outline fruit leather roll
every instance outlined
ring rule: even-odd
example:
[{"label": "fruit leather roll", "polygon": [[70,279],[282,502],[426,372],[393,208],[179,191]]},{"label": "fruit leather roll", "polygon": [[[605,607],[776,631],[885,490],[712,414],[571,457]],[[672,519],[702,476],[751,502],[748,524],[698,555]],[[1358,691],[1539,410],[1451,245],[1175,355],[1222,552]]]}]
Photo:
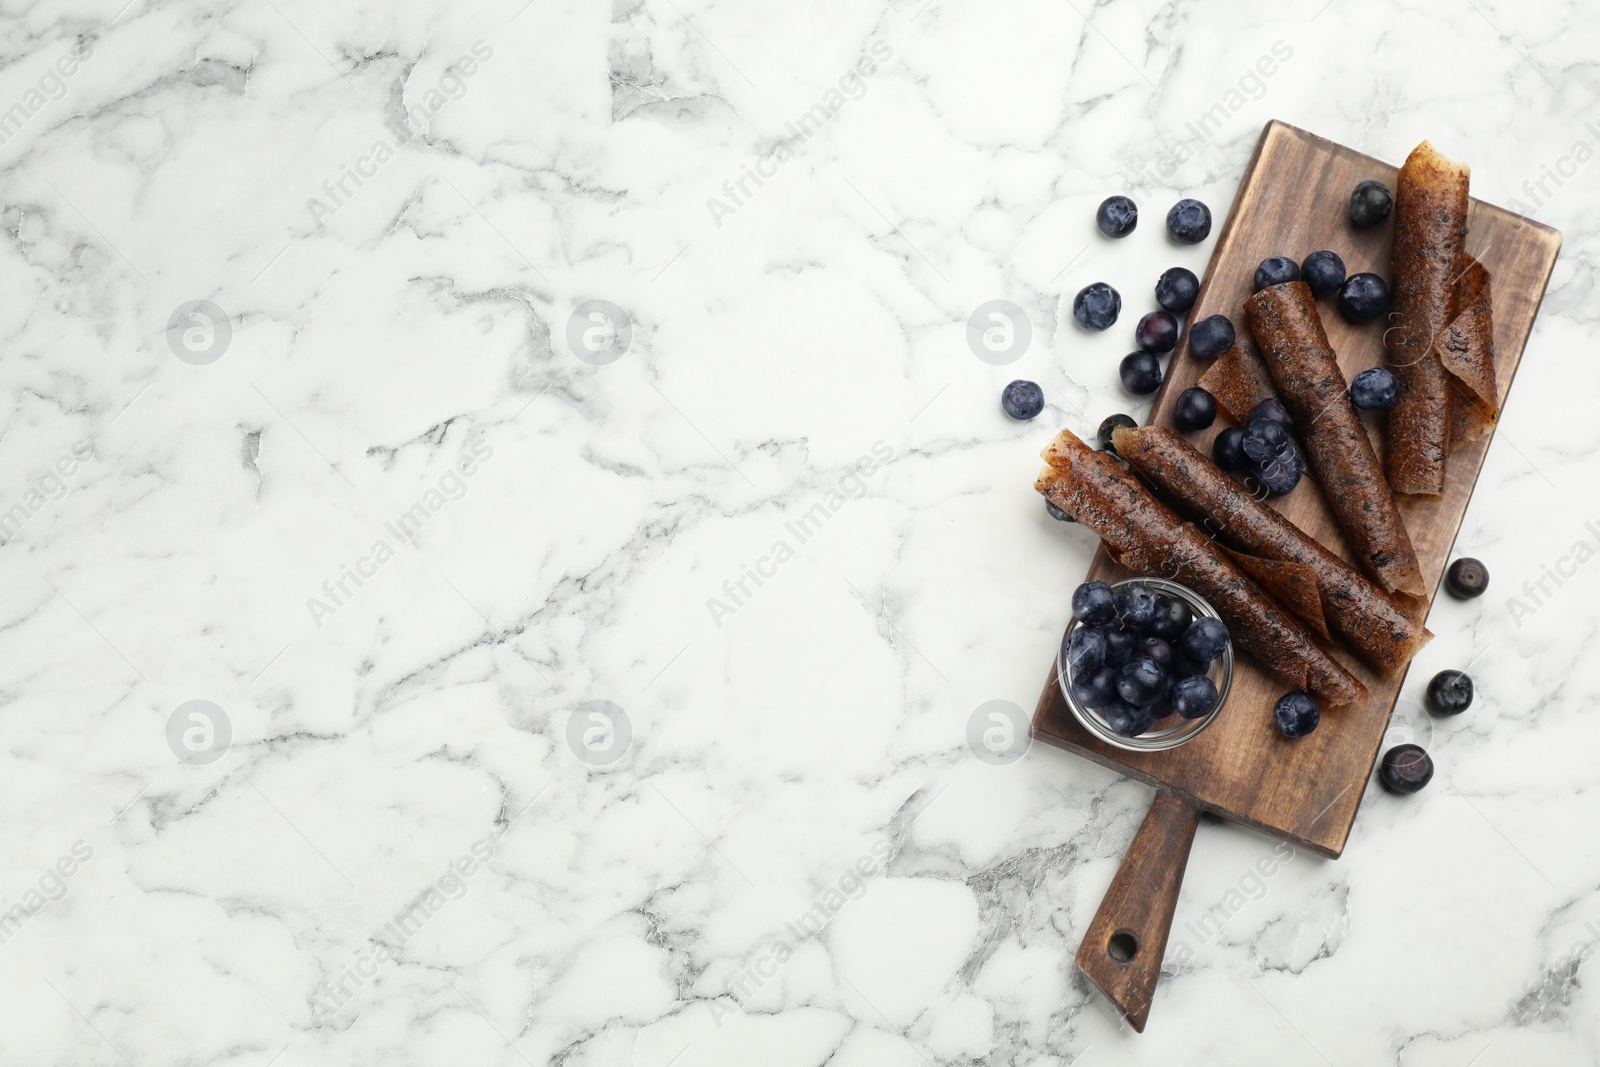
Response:
[{"label": "fruit leather roll", "polygon": [[1042,454],[1048,464],[1036,480],[1036,490],[1100,536],[1110,555],[1135,573],[1178,581],[1202,595],[1221,615],[1236,645],[1286,681],[1335,707],[1366,699],[1364,685],[1322,650],[1301,626],[1281,610],[1241,569],[1191,524],[1182,521],[1158,501],[1112,456],[1093,450],[1069,432],[1063,430]]},{"label": "fruit leather roll", "polygon": [[1361,573],[1251,494],[1180,436],[1161,426],[1116,430],[1113,440],[1119,457],[1202,521],[1206,531],[1241,554],[1237,562],[1280,600],[1319,631],[1330,630],[1384,677],[1393,677],[1433,635],[1415,617],[1366,579]]},{"label": "fruit leather roll", "polygon": [[1493,331],[1489,273],[1479,262],[1469,256],[1457,287],[1460,312],[1442,334],[1434,350],[1445,369],[1454,379],[1446,379],[1450,389],[1450,429],[1446,447],[1450,451],[1489,432],[1498,417],[1498,398],[1493,359]]},{"label": "fruit leather roll", "polygon": [[1291,416],[1333,513],[1348,536],[1360,561],[1388,591],[1424,597],[1425,589],[1416,556],[1363,423],[1349,398],[1347,383],[1328,342],[1310,289],[1301,281],[1266,287],[1245,301],[1246,314],[1262,360]]},{"label": "fruit leather roll", "polygon": [[1449,376],[1435,347],[1441,335],[1459,314],[1459,282],[1465,262],[1469,176],[1468,167],[1449,161],[1425,141],[1413,150],[1398,174],[1395,211],[1393,323],[1385,336],[1390,366],[1400,382],[1400,400],[1388,416],[1388,480],[1396,493],[1436,495],[1442,493],[1451,426]]},{"label": "fruit leather roll", "polygon": [[1250,413],[1257,404],[1276,395],[1271,379],[1257,355],[1246,346],[1237,342],[1216,359],[1199,380],[1199,386],[1209,392],[1234,420],[1242,426],[1246,425]]}]

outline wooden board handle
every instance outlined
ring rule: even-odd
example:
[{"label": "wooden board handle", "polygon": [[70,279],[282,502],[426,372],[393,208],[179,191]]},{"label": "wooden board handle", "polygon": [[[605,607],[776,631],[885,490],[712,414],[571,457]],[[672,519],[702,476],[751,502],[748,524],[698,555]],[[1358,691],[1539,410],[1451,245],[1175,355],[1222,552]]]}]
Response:
[{"label": "wooden board handle", "polygon": [[1194,801],[1164,789],[1158,789],[1152,806],[1132,842],[1087,931],[1076,957],[1076,965],[1122,1011],[1136,1032],[1142,1032],[1146,1024],[1200,812]]}]

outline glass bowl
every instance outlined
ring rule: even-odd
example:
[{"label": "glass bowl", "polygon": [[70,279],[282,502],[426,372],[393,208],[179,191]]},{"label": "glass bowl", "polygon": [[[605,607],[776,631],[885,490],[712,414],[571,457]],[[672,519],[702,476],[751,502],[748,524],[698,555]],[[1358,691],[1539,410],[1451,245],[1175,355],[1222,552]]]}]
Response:
[{"label": "glass bowl", "polygon": [[[1219,693],[1216,706],[1208,715],[1194,719],[1185,719],[1173,713],[1155,722],[1150,729],[1134,737],[1124,736],[1114,731],[1100,712],[1079,704],[1072,692],[1072,672],[1065,660],[1065,650],[1073,632],[1082,624],[1075,615],[1068,625],[1057,653],[1057,669],[1058,681],[1067,706],[1085,729],[1109,745],[1128,751],[1163,751],[1175,748],[1199,736],[1222,711],[1231,687],[1234,651],[1231,641],[1221,657],[1212,663],[1208,674]],[[1134,578],[1113,584],[1113,590],[1132,584],[1140,584],[1157,594],[1182,600],[1196,618],[1209,617],[1221,621],[1220,616],[1206,600],[1186,587],[1164,579]]]}]

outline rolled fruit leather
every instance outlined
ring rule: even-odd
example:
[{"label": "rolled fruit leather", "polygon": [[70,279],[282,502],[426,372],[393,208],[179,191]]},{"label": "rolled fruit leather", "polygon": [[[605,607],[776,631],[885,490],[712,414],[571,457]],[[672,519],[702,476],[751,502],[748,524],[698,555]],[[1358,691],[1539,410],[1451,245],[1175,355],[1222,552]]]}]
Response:
[{"label": "rolled fruit leather", "polygon": [[1387,416],[1387,475],[1394,492],[1435,496],[1442,493],[1451,431],[1451,389],[1446,370],[1435,347],[1440,336],[1457,317],[1460,306],[1459,280],[1466,263],[1465,248],[1468,205],[1469,169],[1442,156],[1426,140],[1415,148],[1399,171],[1395,198],[1394,289],[1392,324],[1385,336],[1390,367],[1400,383],[1400,400]]},{"label": "rolled fruit leather", "polygon": [[1045,497],[1099,535],[1110,554],[1134,573],[1181,582],[1205,598],[1221,615],[1236,646],[1283,679],[1333,707],[1367,699],[1365,686],[1319,647],[1301,625],[1283,612],[1241,569],[1192,525],[1184,522],[1161,504],[1116,459],[1090,448],[1068,431],[1062,431],[1042,454],[1047,464],[1034,485]]},{"label": "rolled fruit leather", "polygon": [[[1201,521],[1203,529],[1235,550],[1238,563],[1287,606],[1316,629],[1324,625],[1385,678],[1396,675],[1432,635],[1405,605],[1398,604],[1350,565],[1242,487],[1184,439],[1164,426],[1118,429],[1113,437],[1118,456]],[[1310,586],[1310,597],[1300,591]]]},{"label": "rolled fruit leather", "polygon": [[1292,418],[1332,511],[1347,535],[1360,562],[1389,591],[1425,598],[1426,592],[1417,558],[1366,430],[1349,397],[1347,383],[1328,342],[1311,291],[1302,281],[1265,287],[1245,301],[1246,314],[1262,360]]}]

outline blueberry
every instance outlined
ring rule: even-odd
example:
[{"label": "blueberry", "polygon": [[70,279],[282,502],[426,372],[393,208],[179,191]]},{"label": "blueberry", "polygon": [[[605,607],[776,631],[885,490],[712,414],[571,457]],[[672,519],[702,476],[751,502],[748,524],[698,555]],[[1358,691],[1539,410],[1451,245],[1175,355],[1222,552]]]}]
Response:
[{"label": "blueberry", "polygon": [[1454,597],[1460,599],[1472,599],[1485,593],[1489,579],[1486,567],[1481,561],[1468,557],[1462,557],[1453,562],[1447,571],[1445,584],[1448,592]]},{"label": "blueberry", "polygon": [[1351,383],[1349,392],[1352,404],[1360,410],[1386,410],[1396,405],[1399,399],[1399,382],[1387,368],[1375,367],[1358,373]]},{"label": "blueberry", "polygon": [[1121,195],[1114,195],[1104,200],[1099,206],[1096,218],[1097,226],[1105,236],[1113,238],[1122,238],[1133,232],[1137,224],[1138,211],[1134,202],[1128,197]]},{"label": "blueberry", "polygon": [[1074,517],[1058,507],[1052,501],[1045,500],[1047,511],[1052,518],[1058,521],[1071,523],[1076,521]]},{"label": "blueberry", "polygon": [[1116,586],[1114,592],[1118,618],[1124,629],[1136,633],[1142,633],[1155,621],[1158,609],[1156,595],[1141,583],[1127,583]]},{"label": "blueberry", "polygon": [[1156,614],[1149,628],[1149,633],[1168,642],[1177,641],[1192,620],[1192,614],[1187,604],[1178,597],[1158,597]]},{"label": "blueberry", "polygon": [[1097,438],[1100,448],[1115,455],[1113,435],[1118,428],[1136,428],[1138,424],[1132,417],[1126,414],[1119,413],[1107,417],[1099,426],[1097,433]]},{"label": "blueberry", "polygon": [[1069,685],[1069,690],[1074,701],[1084,707],[1097,710],[1103,707],[1108,701],[1094,688],[1092,675],[1080,675],[1074,676]]},{"label": "blueberry", "polygon": [[1104,582],[1092,581],[1079,585],[1071,597],[1071,607],[1078,620],[1088,626],[1103,626],[1116,620],[1117,614],[1115,598],[1111,587]]},{"label": "blueberry", "polygon": [[1179,651],[1195,663],[1208,664],[1221,657],[1229,645],[1228,630],[1220,620],[1209,617],[1195,618],[1179,640]]},{"label": "blueberry", "polygon": [[1143,315],[1136,327],[1135,338],[1137,347],[1142,351],[1163,354],[1170,352],[1176,346],[1179,330],[1177,319],[1168,311],[1156,311]]},{"label": "blueberry", "polygon": [[1080,626],[1072,631],[1064,650],[1064,659],[1074,674],[1091,673],[1104,666],[1107,643],[1105,635],[1092,627]]},{"label": "blueberry", "polygon": [[1362,272],[1350,276],[1339,291],[1338,304],[1341,313],[1347,320],[1357,323],[1372,321],[1382,316],[1389,308],[1389,290],[1385,281],[1378,275],[1368,272]]},{"label": "blueberry", "polygon": [[1321,297],[1330,295],[1337,291],[1346,279],[1346,268],[1342,258],[1332,251],[1324,250],[1314,252],[1307,256],[1301,265],[1301,274],[1314,296]]},{"label": "blueberry", "polygon": [[1293,418],[1279,399],[1275,397],[1268,397],[1254,406],[1247,419],[1247,424],[1252,426],[1261,421],[1269,421],[1277,423],[1286,431],[1293,431]]},{"label": "blueberry", "polygon": [[1184,652],[1180,643],[1174,644],[1174,656],[1173,667],[1169,673],[1175,678],[1180,678],[1195,675],[1207,675],[1210,670],[1210,664],[1198,660]]},{"label": "blueberry", "polygon": [[1444,670],[1435,675],[1427,687],[1427,700],[1430,708],[1435,714],[1451,716],[1462,713],[1470,707],[1474,696],[1474,687],[1471,678],[1464,672],[1453,670]]},{"label": "blueberry", "polygon": [[1245,434],[1245,430],[1235,427],[1231,427],[1221,431],[1213,441],[1212,457],[1217,466],[1226,471],[1234,472],[1246,470],[1250,462],[1242,450],[1242,442]]},{"label": "blueberry", "polygon": [[1388,188],[1380,182],[1369,180],[1356,185],[1351,195],[1350,212],[1351,222],[1358,227],[1369,227],[1382,222],[1390,215],[1393,205],[1393,198]]},{"label": "blueberry", "polygon": [[1182,243],[1191,244],[1203,241],[1210,233],[1212,221],[1209,207],[1197,200],[1185,198],[1178,201],[1169,211],[1167,218],[1167,226],[1173,238]]},{"label": "blueberry", "polygon": [[1119,696],[1125,701],[1138,707],[1151,707],[1167,694],[1168,676],[1155,660],[1146,656],[1140,656],[1123,665],[1118,671],[1117,688]]},{"label": "blueberry", "polygon": [[1041,387],[1032,381],[1022,380],[1014,380],[1004,388],[1001,399],[1003,412],[1013,419],[1021,421],[1031,420],[1044,409],[1044,397]]},{"label": "blueberry", "polygon": [[1304,475],[1304,464],[1296,451],[1290,449],[1273,461],[1252,467],[1249,472],[1256,485],[1256,491],[1264,492],[1267,496],[1276,497],[1286,495],[1295,489]]},{"label": "blueberry", "polygon": [[1097,331],[1105,330],[1115,323],[1121,309],[1121,295],[1111,286],[1102,282],[1096,282],[1081,289],[1074,299],[1073,311],[1076,321],[1085,329]]},{"label": "blueberry", "polygon": [[1235,330],[1231,321],[1225,315],[1213,315],[1192,325],[1189,332],[1189,349],[1197,357],[1203,359],[1213,359],[1221,355],[1234,345],[1235,339]]},{"label": "blueberry", "polygon": [[[1074,680],[1080,687],[1075,695],[1079,695],[1080,701],[1088,706],[1099,708],[1112,701],[1117,699],[1116,683],[1117,669],[1106,665],[1090,675]],[[1085,694],[1091,699],[1086,701],[1081,699]]]},{"label": "blueberry", "polygon": [[1197,386],[1188,388],[1180,394],[1173,411],[1173,422],[1179,430],[1187,432],[1196,432],[1210,427],[1215,420],[1217,408],[1214,397],[1206,390]]},{"label": "blueberry", "polygon": [[1107,640],[1106,665],[1113,667],[1120,667],[1136,656],[1139,639],[1132,631],[1109,625],[1103,631]]},{"label": "blueberry", "polygon": [[1175,267],[1167,270],[1160,276],[1155,289],[1156,300],[1162,308],[1175,314],[1187,313],[1193,306],[1198,296],[1199,280],[1192,271],[1181,267]]},{"label": "blueberry", "polygon": [[1287,257],[1275,256],[1264,260],[1258,265],[1254,277],[1254,292],[1271,286],[1301,280],[1300,266]]},{"label": "blueberry", "polygon": [[1284,736],[1293,739],[1303,738],[1315,730],[1320,720],[1320,707],[1310,695],[1296,691],[1284,695],[1275,705],[1274,714],[1278,727]]},{"label": "blueberry", "polygon": [[1304,465],[1286,430],[1276,421],[1265,418],[1256,421],[1245,431],[1241,441],[1241,450],[1249,461],[1249,471],[1270,496],[1285,495],[1297,486],[1304,472]]},{"label": "blueberry", "polygon": [[1431,758],[1424,749],[1414,744],[1402,744],[1384,753],[1380,765],[1380,782],[1387,790],[1399,794],[1413,794],[1425,787],[1433,776],[1434,768]]},{"label": "blueberry", "polygon": [[1173,684],[1172,701],[1176,712],[1185,719],[1195,719],[1203,717],[1216,708],[1219,695],[1214,683],[1204,675],[1195,674],[1180,678]]},{"label": "blueberry", "polygon": [[1157,636],[1151,635],[1142,639],[1139,645],[1139,655],[1153,659],[1164,671],[1169,670],[1173,662],[1174,654],[1169,643],[1165,640]]},{"label": "blueberry", "polygon": [[1259,465],[1277,458],[1292,447],[1292,440],[1287,429],[1281,423],[1269,418],[1261,418],[1252,421],[1245,431],[1241,444],[1241,449],[1252,464]]},{"label": "blueberry", "polygon": [[1123,736],[1133,737],[1147,730],[1155,719],[1151,708],[1135,706],[1119,699],[1108,703],[1104,708],[1102,713],[1107,723],[1113,731]]},{"label": "blueberry", "polygon": [[1124,357],[1120,364],[1119,371],[1120,379],[1126,391],[1134,395],[1142,396],[1155,392],[1162,382],[1162,369],[1156,355],[1146,352],[1134,352]]}]

